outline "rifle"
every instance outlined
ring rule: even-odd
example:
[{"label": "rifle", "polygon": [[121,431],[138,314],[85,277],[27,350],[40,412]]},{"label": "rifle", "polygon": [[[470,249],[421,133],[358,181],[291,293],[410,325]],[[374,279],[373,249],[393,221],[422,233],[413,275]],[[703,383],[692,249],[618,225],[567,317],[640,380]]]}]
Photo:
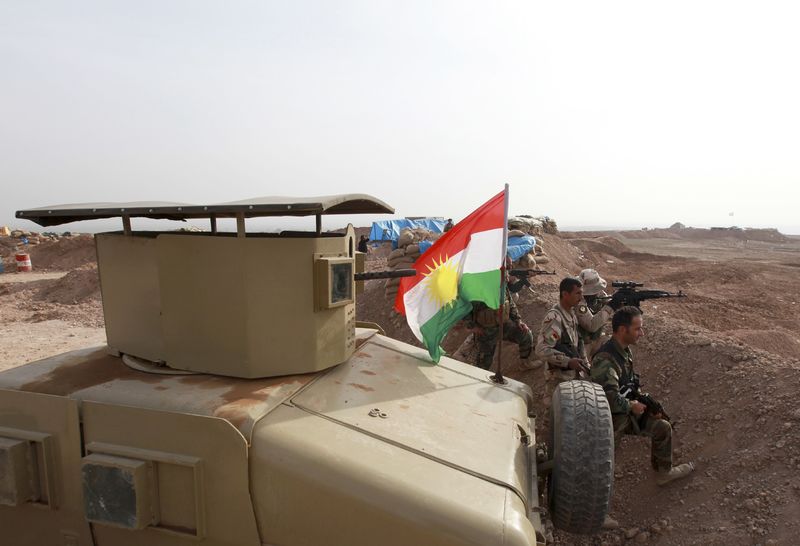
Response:
[{"label": "rifle", "polygon": [[513,285],[509,285],[509,291],[513,293],[522,290],[523,287],[527,287],[532,291],[533,289],[529,279],[530,277],[542,275],[556,275],[555,269],[551,272],[539,270],[519,269],[511,269],[507,271],[509,275],[514,277],[518,280]]},{"label": "rifle", "polygon": [[580,379],[582,372],[588,379],[591,371],[589,363],[586,360],[572,344],[565,343],[562,338],[554,345],[554,349],[566,355],[570,358],[576,358],[580,360],[579,369],[575,371],[575,379]]},{"label": "rifle", "polygon": [[654,416],[660,414],[662,419],[664,419],[674,427],[671,419],[667,413],[663,405],[648,393],[642,392],[639,375],[634,373],[631,381],[625,384],[620,387],[620,395],[629,400],[635,400],[645,405],[646,409],[644,413],[639,419],[639,425],[641,429],[644,426],[646,417],[650,415]]},{"label": "rifle", "polygon": [[[617,289],[614,295],[619,294],[622,299],[621,306],[634,306],[640,309],[640,303],[644,300],[666,298],[683,298],[687,296],[681,291],[673,293],[663,290],[639,290],[638,288],[643,286],[643,283],[628,281],[613,281],[611,286]],[[613,296],[607,296],[597,299],[610,300]]]},{"label": "rifle", "polygon": [[386,279],[404,277],[411,277],[416,276],[417,272],[415,269],[399,269],[397,270],[390,270],[356,273],[353,275],[355,281],[360,281],[380,279]]}]

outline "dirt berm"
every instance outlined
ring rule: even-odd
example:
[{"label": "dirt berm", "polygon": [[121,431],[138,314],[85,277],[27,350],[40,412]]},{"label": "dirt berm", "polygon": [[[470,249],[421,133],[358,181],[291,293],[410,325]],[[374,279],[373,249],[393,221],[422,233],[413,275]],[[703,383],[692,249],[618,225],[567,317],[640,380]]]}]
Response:
[{"label": "dirt berm", "polygon": [[[634,252],[609,234],[602,234],[570,240],[555,236],[547,237],[547,249],[558,276],[534,278],[535,293],[523,293],[519,306],[525,321],[537,332],[543,314],[557,299],[557,284],[566,274],[576,275],[583,267],[594,267],[607,279],[630,279],[646,283],[644,288],[682,289],[689,298],[643,302],[646,335],[634,349],[636,366],[646,390],[662,400],[675,422],[675,462],[694,461],[698,469],[691,478],[660,488],[653,483],[649,460],[649,442],[644,438],[626,437],[617,450],[612,514],[620,523],[620,529],[589,538],[556,533],[558,544],[621,544],[629,542],[668,545],[701,544],[707,545],[800,544],[800,403],[800,286],[794,282],[800,262],[800,244],[796,244],[788,254],[784,245],[767,255],[760,246],[758,261],[750,260],[737,248],[727,260],[703,261],[705,240],[695,240],[697,258],[681,258]],[[372,282],[358,302],[357,318],[381,323],[391,336],[415,343],[402,317],[395,315],[377,282]],[[507,374],[532,386],[538,401],[542,396],[542,370],[521,370],[514,345],[505,344],[503,364]],[[443,346],[450,351],[459,345],[465,333],[449,335]]]}]

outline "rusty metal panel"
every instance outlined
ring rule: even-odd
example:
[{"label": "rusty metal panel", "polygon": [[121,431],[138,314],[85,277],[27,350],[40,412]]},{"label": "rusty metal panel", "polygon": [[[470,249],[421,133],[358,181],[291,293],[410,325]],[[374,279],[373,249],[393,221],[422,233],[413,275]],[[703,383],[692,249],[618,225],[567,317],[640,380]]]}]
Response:
[{"label": "rusty metal panel", "polygon": [[302,408],[467,472],[510,488],[527,504],[529,494],[528,447],[520,441],[523,436],[532,437],[526,398],[493,383],[486,377],[475,376],[473,367],[446,358],[438,366],[416,357],[415,348],[376,335],[362,346],[345,365],[339,366],[293,397],[292,403]]},{"label": "rusty metal panel", "polygon": [[537,545],[535,529],[527,518],[524,502],[508,488],[477,477],[354,429],[284,404],[257,424],[251,450],[251,485],[264,545],[401,546],[412,545],[441,546]]},{"label": "rusty metal panel", "polygon": [[0,436],[7,439],[26,442],[31,450],[36,453],[36,470],[38,477],[38,492],[34,494],[36,500],[23,503],[19,506],[0,506],[0,526],[3,538],[16,546],[30,546],[72,544],[76,546],[92,546],[92,541],[89,527],[83,516],[79,467],[80,469],[81,446],[78,402],[64,397],[0,389]]},{"label": "rusty metal panel", "polygon": [[153,492],[154,524],[139,530],[132,530],[96,523],[94,533],[97,546],[164,546],[195,545],[200,538],[203,545],[216,546],[259,545],[260,541],[253,511],[248,484],[249,475],[247,442],[240,432],[227,421],[212,417],[153,410],[86,401],[82,407],[86,452],[147,462],[154,468]]},{"label": "rusty metal panel", "polygon": [[[200,374],[175,376],[147,373],[127,367],[119,357],[110,356],[103,346],[69,352],[5,371],[0,376],[0,387],[51,395],[166,411],[212,416],[228,420],[249,440],[254,423],[308,383],[317,377],[313,374],[288,376],[249,380]],[[360,330],[360,339],[366,339],[375,330]]]}]

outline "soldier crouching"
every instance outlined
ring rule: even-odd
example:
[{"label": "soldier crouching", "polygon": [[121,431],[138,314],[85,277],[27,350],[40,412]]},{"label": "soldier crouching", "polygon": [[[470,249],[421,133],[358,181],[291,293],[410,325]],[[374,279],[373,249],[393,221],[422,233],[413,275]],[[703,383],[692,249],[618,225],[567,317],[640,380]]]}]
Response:
[{"label": "soldier crouching", "polygon": [[627,434],[651,437],[651,464],[656,473],[656,481],[658,485],[664,485],[672,481],[689,475],[695,467],[691,462],[673,466],[672,453],[672,427],[662,413],[652,413],[647,411],[647,406],[639,400],[625,396],[632,393],[630,385],[638,385],[638,376],[634,373],[631,345],[635,345],[644,334],[641,311],[635,307],[628,306],[621,309],[614,314],[612,321],[613,335],[594,355],[591,370],[591,379],[602,386],[606,394],[611,411],[615,435],[615,443],[618,447],[622,435]]}]

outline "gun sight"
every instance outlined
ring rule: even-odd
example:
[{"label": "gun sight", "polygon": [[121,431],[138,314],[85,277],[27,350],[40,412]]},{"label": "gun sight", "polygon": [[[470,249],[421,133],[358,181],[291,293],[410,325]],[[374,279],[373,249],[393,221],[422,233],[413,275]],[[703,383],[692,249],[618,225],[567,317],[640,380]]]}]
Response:
[{"label": "gun sight", "polygon": [[628,289],[640,287],[644,287],[644,283],[642,283],[631,281],[612,281],[612,287],[617,288],[624,288]]}]

